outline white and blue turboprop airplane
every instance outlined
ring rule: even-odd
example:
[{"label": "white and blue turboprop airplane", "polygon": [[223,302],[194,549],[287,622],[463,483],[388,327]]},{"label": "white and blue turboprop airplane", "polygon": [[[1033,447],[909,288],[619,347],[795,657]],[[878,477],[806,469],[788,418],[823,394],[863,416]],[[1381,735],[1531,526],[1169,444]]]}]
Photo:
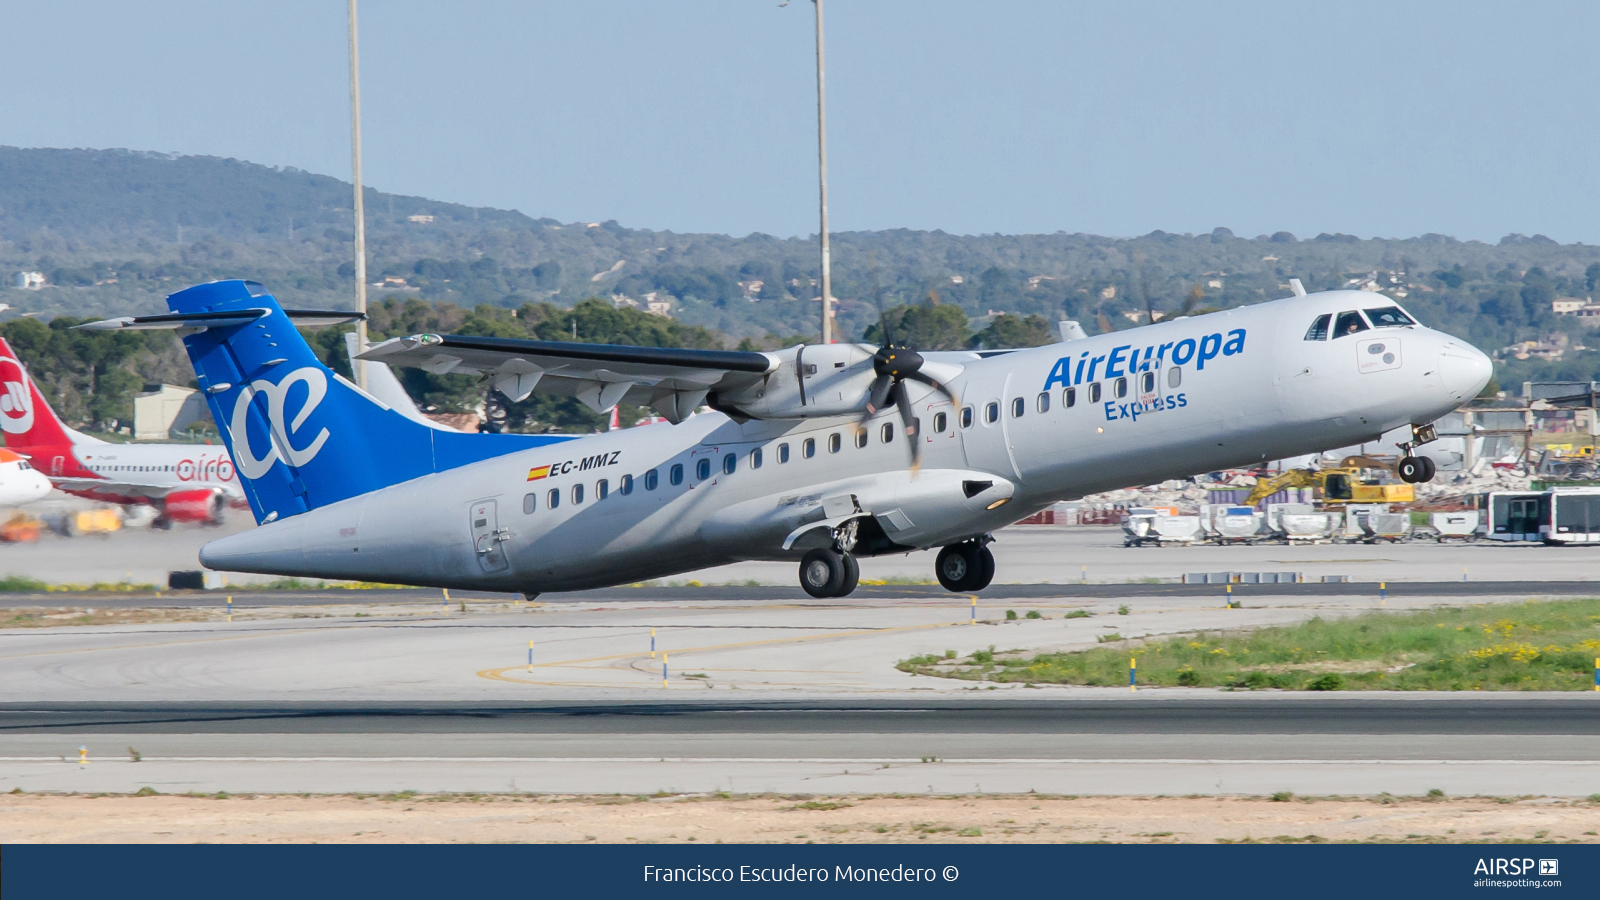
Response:
[{"label": "white and blue turboprop airplane", "polygon": [[1428,424],[1479,393],[1491,377],[1492,361],[1465,342],[1421,325],[1390,299],[1367,292],[1320,292],[1021,351],[929,352],[856,344],[806,345],[767,353],[653,348],[423,334],[377,343],[362,355],[366,360],[483,376],[516,401],[538,391],[578,398],[599,412],[623,401],[652,405],[673,423],[582,436],[470,435],[431,428],[392,409],[325,367],[298,334],[290,317],[277,302],[256,283],[224,280],[170,295],[170,314],[95,323],[88,327],[178,328],[261,527],[206,544],[200,560],[210,568],[259,573],[535,593],[635,582],[743,560],[799,560],[801,586],[814,597],[845,596],[857,585],[857,557],[939,547],[936,576],[950,591],[982,590],[994,576],[991,532],[1063,499],[1370,441],[1401,425],[1414,427],[1397,469],[1406,481],[1430,479],[1433,467],[1411,449],[1432,437]]}]

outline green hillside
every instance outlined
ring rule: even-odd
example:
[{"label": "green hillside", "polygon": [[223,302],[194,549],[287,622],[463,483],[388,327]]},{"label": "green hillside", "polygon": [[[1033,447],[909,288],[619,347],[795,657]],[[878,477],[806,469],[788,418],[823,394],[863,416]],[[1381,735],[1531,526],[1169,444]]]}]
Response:
[{"label": "green hillside", "polygon": [[[961,235],[904,229],[834,235],[835,285],[842,333],[855,339],[878,321],[877,302],[916,307],[895,315],[929,346],[991,346],[1048,341],[1058,319],[1078,318],[1089,332],[1138,327],[1149,314],[1243,305],[1288,295],[1291,276],[1311,290],[1366,285],[1398,298],[1425,321],[1490,351],[1524,339],[1565,343],[1559,361],[1505,360],[1497,379],[1510,387],[1527,378],[1600,378],[1600,354],[1587,350],[1592,319],[1553,315],[1552,299],[1593,295],[1600,277],[1600,248],[1513,235],[1492,244],[1433,234],[1403,239],[1361,239],[1339,234],[1237,236],[1221,227],[1203,235],[1153,233],[1129,239],[1081,234]],[[165,294],[193,283],[234,276],[262,281],[287,305],[347,308],[353,301],[351,188],[336,178],[234,160],[114,150],[0,149],[0,300],[14,308],[0,319],[109,316],[161,311]],[[667,302],[674,322],[695,330],[694,343],[771,347],[817,334],[817,246],[814,238],[688,234],[627,228],[615,222],[563,223],[515,211],[481,208],[368,190],[369,280],[404,279],[404,287],[372,288],[370,294],[466,327],[482,327],[526,308],[542,322],[592,296],[611,303]],[[132,378],[171,377],[174,359],[169,348],[118,363]],[[86,387],[79,406],[84,420],[105,419],[126,400],[123,389],[99,406]],[[16,271],[41,271],[49,283],[36,291],[10,288]],[[599,322],[593,305],[567,325]],[[649,333],[629,325],[623,340]]]}]

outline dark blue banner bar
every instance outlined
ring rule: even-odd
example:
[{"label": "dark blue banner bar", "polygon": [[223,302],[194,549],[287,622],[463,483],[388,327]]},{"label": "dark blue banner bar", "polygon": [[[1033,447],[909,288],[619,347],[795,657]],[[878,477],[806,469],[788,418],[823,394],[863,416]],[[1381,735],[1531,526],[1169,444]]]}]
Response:
[{"label": "dark blue banner bar", "polygon": [[437,898],[494,892],[501,896],[562,897],[924,896],[981,897],[996,891],[1030,890],[1039,897],[1180,898],[1406,898],[1528,896],[1556,890],[1555,897],[1594,897],[1600,890],[1600,848],[1590,845],[1395,846],[1391,845],[1250,846],[1144,845],[917,845],[855,846],[685,845],[571,846],[54,846],[8,845],[0,853],[0,888],[6,900],[157,895],[165,900],[279,898]]}]

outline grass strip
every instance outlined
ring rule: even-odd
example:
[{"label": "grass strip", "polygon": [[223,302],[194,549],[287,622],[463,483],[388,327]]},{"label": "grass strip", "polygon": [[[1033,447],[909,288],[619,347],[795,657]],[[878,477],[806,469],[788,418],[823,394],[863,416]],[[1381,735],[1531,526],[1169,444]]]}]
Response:
[{"label": "grass strip", "polygon": [[1118,686],[1128,684],[1129,658],[1136,657],[1139,684],[1158,686],[1298,690],[1592,690],[1595,659],[1600,656],[1600,598],[1437,608],[1409,613],[1372,613],[1332,620],[1316,618],[1298,625],[1242,631],[1218,631],[1158,640],[1123,642],[1121,646],[1027,656],[1021,651],[994,653],[991,648],[954,661],[933,655],[903,660],[897,668],[917,674],[997,682]]}]

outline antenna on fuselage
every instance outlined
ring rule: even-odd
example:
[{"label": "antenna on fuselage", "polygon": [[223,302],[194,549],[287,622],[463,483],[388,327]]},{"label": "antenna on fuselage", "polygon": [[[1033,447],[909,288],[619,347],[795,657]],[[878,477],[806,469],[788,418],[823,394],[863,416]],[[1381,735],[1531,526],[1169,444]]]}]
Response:
[{"label": "antenna on fuselage", "polygon": [[1301,282],[1298,278],[1289,278],[1289,285],[1294,296],[1299,297],[1305,297],[1307,293]]}]

